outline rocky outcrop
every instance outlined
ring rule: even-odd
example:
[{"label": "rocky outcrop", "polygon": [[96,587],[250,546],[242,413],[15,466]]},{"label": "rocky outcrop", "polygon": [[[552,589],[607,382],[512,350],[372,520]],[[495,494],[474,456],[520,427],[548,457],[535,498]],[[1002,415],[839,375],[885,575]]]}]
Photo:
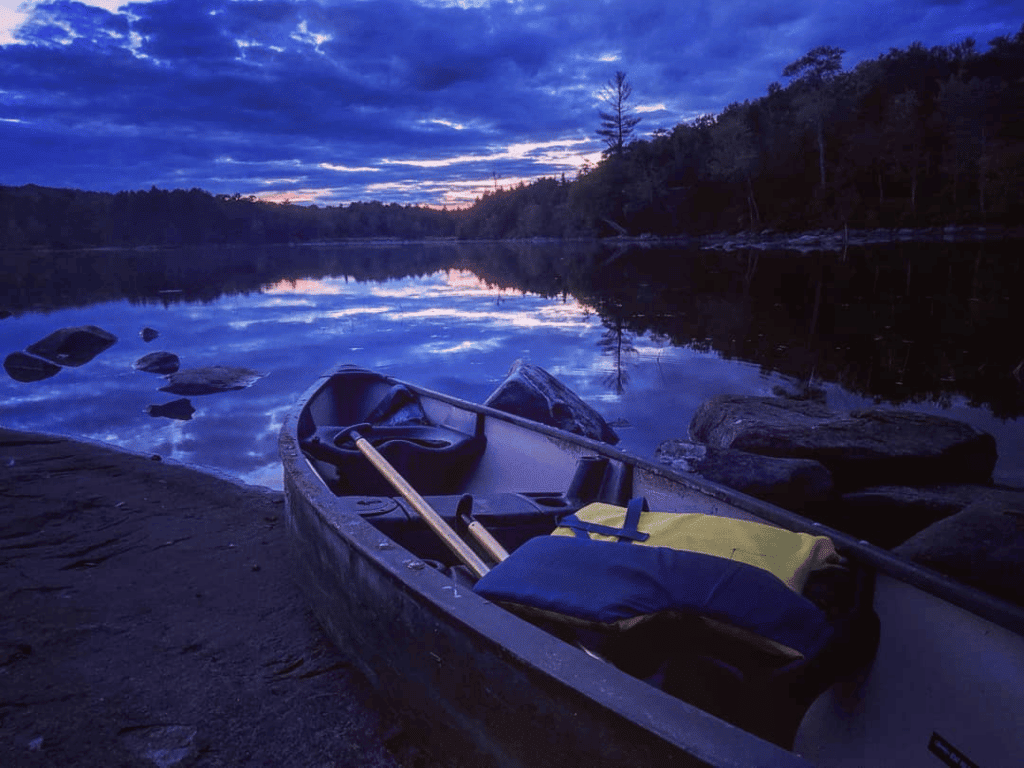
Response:
[{"label": "rocky outcrop", "polygon": [[31,382],[43,380],[52,377],[61,370],[60,366],[48,361],[28,354],[24,352],[14,352],[5,357],[4,368],[12,379],[22,382]]},{"label": "rocky outcrop", "polygon": [[244,368],[220,366],[210,366],[181,370],[167,376],[169,383],[159,389],[170,393],[187,396],[205,395],[246,388],[267,374]]},{"label": "rocky outcrop", "polygon": [[1024,493],[983,499],[968,506],[960,512],[930,526],[894,549],[894,553],[960,581],[1024,606]]},{"label": "rocky outcrop", "polygon": [[27,347],[27,352],[62,366],[79,366],[88,362],[117,342],[117,337],[96,326],[85,326],[64,328],[54,332],[43,339]]},{"label": "rocky outcrop", "polygon": [[137,360],[134,365],[136,369],[144,372],[160,374],[164,375],[176,372],[180,369],[180,360],[178,356],[168,352],[162,351],[147,354]]},{"label": "rocky outcrop", "polygon": [[567,387],[541,367],[516,359],[506,378],[484,403],[489,406],[502,411],[610,444],[618,443],[618,436],[602,417]]},{"label": "rocky outcrop", "polygon": [[789,509],[803,511],[816,507],[829,499],[834,487],[830,472],[819,462],[807,459],[777,459],[731,449],[721,449],[679,440],[667,440],[656,449],[656,459],[678,471],[694,473],[706,479]]},{"label": "rocky outcrop", "polygon": [[703,403],[690,424],[692,437],[715,448],[731,448],[770,457],[817,459],[833,473],[837,488],[843,490],[885,484],[924,485],[943,483],[988,483],[997,458],[995,438],[963,422],[925,414],[882,409],[869,409],[847,413],[834,412],[822,403],[774,398],[724,395]]}]

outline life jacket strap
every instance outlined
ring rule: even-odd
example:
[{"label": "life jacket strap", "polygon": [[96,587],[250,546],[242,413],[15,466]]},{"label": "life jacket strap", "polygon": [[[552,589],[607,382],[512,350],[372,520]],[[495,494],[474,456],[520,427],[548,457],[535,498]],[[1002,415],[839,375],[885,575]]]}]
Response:
[{"label": "life jacket strap", "polygon": [[645,497],[635,497],[629,501],[622,529],[581,520],[575,514],[567,516],[559,522],[560,526],[571,529],[577,538],[589,538],[590,533],[619,537],[617,541],[629,541],[646,542],[651,534],[638,531],[641,513],[650,511],[648,503]]}]

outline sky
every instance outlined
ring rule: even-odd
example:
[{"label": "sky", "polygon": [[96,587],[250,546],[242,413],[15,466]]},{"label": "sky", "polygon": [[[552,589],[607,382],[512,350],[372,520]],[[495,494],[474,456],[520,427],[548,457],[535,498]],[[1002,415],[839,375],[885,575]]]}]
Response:
[{"label": "sky", "polygon": [[1024,21],[1024,0],[549,0],[155,0],[127,3],[116,0],[0,0],[0,184],[68,187],[99,191],[192,188],[271,200],[334,205],[366,200],[452,207],[467,205],[484,190],[548,176],[574,178],[583,161],[599,159],[601,91],[618,70],[628,73],[639,137],[764,94],[786,66],[819,45],[841,46],[846,68],[917,40],[930,47],[974,38],[982,51],[994,36],[1017,34]]}]

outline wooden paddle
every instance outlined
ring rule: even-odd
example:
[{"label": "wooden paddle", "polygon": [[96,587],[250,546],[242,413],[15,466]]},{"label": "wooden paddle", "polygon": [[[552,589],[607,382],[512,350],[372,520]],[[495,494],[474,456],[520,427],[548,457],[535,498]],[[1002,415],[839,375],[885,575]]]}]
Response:
[{"label": "wooden paddle", "polygon": [[[346,430],[343,434],[351,438],[358,449],[382,475],[416,511],[454,554],[479,578],[488,573],[489,568],[480,558],[408,482],[380,453],[367,439],[361,436],[357,430],[365,425],[358,425]],[[500,550],[500,544],[493,542]]]}]

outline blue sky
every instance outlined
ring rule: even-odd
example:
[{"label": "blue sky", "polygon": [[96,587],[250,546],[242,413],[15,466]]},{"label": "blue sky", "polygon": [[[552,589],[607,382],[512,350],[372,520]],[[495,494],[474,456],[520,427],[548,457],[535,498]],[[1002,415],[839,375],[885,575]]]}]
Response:
[{"label": "blue sky", "polygon": [[983,51],[995,36],[1016,34],[1024,20],[1022,0],[833,0],[549,0],[155,0],[123,4],[115,0],[0,1],[0,185],[35,184],[105,191],[197,187],[215,192],[331,205],[359,200],[425,204],[463,205],[485,188],[564,173],[571,179],[584,158],[597,158],[599,91],[618,69],[630,75],[642,135],[764,94],[786,65],[820,44],[843,47],[845,67],[913,42],[942,46],[973,36]]}]

